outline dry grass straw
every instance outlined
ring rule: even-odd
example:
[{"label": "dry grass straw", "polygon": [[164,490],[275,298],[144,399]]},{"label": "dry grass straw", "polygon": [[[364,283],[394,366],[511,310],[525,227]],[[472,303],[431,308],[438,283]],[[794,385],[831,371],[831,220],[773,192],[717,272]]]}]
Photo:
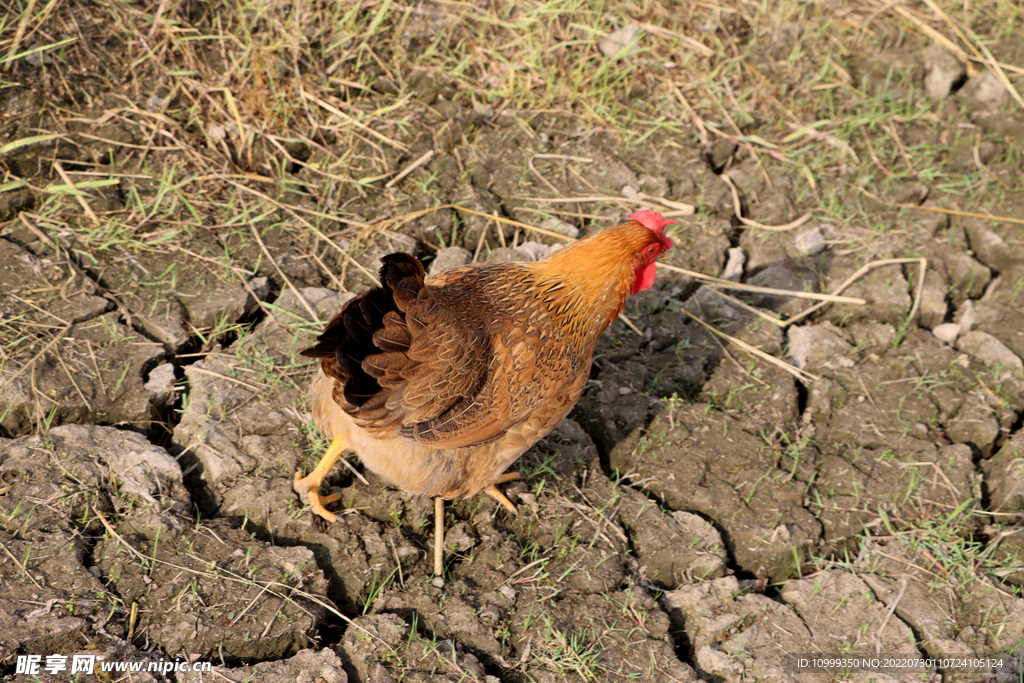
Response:
[{"label": "dry grass straw", "polygon": [[993,221],[1013,223],[1024,225],[1024,218],[1011,217],[964,211],[940,207],[926,206],[911,204],[895,204],[896,207],[914,210],[968,217],[980,218]]}]

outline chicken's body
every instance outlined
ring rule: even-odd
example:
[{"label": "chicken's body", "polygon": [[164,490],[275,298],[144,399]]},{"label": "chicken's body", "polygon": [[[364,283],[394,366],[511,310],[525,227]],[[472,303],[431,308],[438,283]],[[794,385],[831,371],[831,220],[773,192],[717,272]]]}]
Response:
[{"label": "chicken's body", "polygon": [[568,414],[585,389],[596,339],[621,312],[626,296],[652,285],[655,259],[672,244],[663,234],[664,218],[647,210],[632,216],[638,219],[588,238],[537,263],[491,263],[456,268],[425,281],[422,264],[404,253],[382,258],[381,287],[353,299],[327,326],[317,345],[303,354],[323,359],[312,389],[313,416],[322,431],[336,440],[315,473],[296,481],[296,489],[318,514],[334,521],[315,495],[325,475],[346,446],[355,451],[370,470],[406,491],[447,499],[487,492],[512,510],[512,506],[494,487],[506,469]]}]

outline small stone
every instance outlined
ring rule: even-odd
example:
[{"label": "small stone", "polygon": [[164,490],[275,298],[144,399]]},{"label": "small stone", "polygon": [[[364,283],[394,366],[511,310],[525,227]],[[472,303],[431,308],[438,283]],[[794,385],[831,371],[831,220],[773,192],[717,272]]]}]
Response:
[{"label": "small stone", "polygon": [[816,227],[799,233],[796,237],[794,244],[795,248],[802,254],[807,255],[812,255],[820,253],[826,249],[826,241],[824,236],[819,228]]},{"label": "small stone", "polygon": [[429,270],[428,276],[432,277],[444,271],[463,266],[472,258],[472,254],[467,250],[461,247],[448,247],[438,251],[433,262]]},{"label": "small stone", "polygon": [[494,118],[495,112],[494,107],[488,104],[486,105],[479,102],[474,104],[473,110],[475,114],[485,121],[489,121]]},{"label": "small stone", "polygon": [[579,233],[579,229],[572,225],[566,222],[556,218],[547,218],[539,225],[542,229],[557,233],[574,239],[578,237]]},{"label": "small stone", "polygon": [[965,300],[958,309],[954,317],[955,322],[961,326],[961,333],[970,332],[977,320],[977,316],[973,300]]},{"label": "small stone", "polygon": [[268,277],[256,277],[249,281],[248,288],[260,301],[264,301],[270,293],[270,283]]},{"label": "small stone", "polygon": [[552,249],[550,246],[534,241],[528,241],[516,247],[516,251],[522,255],[524,261],[538,261],[546,258]]},{"label": "small stone", "polygon": [[[721,138],[711,145],[708,155],[711,166],[717,172],[723,169],[739,146],[729,138]],[[731,197],[729,200],[731,206]]]},{"label": "small stone", "polygon": [[951,91],[953,86],[966,76],[966,67],[946,48],[937,44],[932,44],[925,52],[923,57],[925,76],[924,83],[927,96],[933,100],[939,100],[945,98]]},{"label": "small stone", "polygon": [[435,577],[430,584],[434,587],[440,589],[444,587],[445,583],[444,579],[441,577]]},{"label": "small stone", "polygon": [[[914,222],[924,230],[929,236],[934,237],[941,231],[946,230],[949,226],[949,214],[938,212],[926,212],[922,211],[915,213]],[[934,200],[929,199],[920,204],[924,208],[943,208]]]},{"label": "small stone", "polygon": [[814,363],[816,367],[827,367],[832,363],[847,359],[846,356],[853,348],[847,340],[843,338],[841,330],[830,323],[826,322],[818,325],[801,326],[790,328],[788,335],[789,343],[789,355],[797,367],[802,369],[807,367],[809,363]]},{"label": "small stone", "polygon": [[981,263],[998,271],[1005,271],[1017,265],[1024,264],[1024,246],[1014,242],[1008,242],[1001,236],[993,230],[989,221],[976,218],[969,218],[964,221],[964,228],[971,248]]},{"label": "small stone", "polygon": [[639,42],[640,26],[635,23],[631,23],[610,33],[599,41],[599,49],[607,58],[620,58],[632,55],[639,49]]},{"label": "small stone", "polygon": [[746,257],[741,247],[735,247],[729,249],[727,253],[727,262],[721,278],[738,282],[742,277]]},{"label": "small stone", "polygon": [[983,265],[967,254],[958,252],[945,257],[945,263],[951,285],[960,290],[967,296],[971,298],[980,298],[993,277],[989,268]]},{"label": "small stone", "polygon": [[972,331],[960,337],[956,344],[956,348],[973,356],[987,365],[1013,369],[1020,373],[1024,374],[1024,361],[999,340],[987,333],[979,331]]},{"label": "small stone", "polygon": [[1009,94],[1002,82],[990,70],[985,70],[979,74],[969,79],[960,92],[964,99],[970,111],[992,111],[1009,101]]},{"label": "small stone", "polygon": [[665,177],[657,177],[649,175],[642,175],[638,178],[642,191],[648,195],[655,197],[663,198],[667,196],[669,191],[669,183]]},{"label": "small stone", "polygon": [[173,401],[175,377],[174,366],[169,363],[164,363],[159,365],[150,372],[149,376],[149,380],[145,383],[144,388],[150,395],[150,399],[153,404],[160,406],[164,406],[169,404]]},{"label": "small stone", "polygon": [[942,276],[930,268],[926,273],[924,287],[922,291],[918,317],[918,325],[928,329],[932,329],[941,324],[945,319],[949,308],[946,299],[948,292],[948,285],[944,283]]},{"label": "small stone", "polygon": [[955,323],[945,323],[937,326],[932,329],[933,335],[940,340],[948,344],[953,344],[959,336],[963,329],[962,325]]},{"label": "small stone", "polygon": [[457,552],[465,552],[477,545],[479,539],[470,525],[465,522],[459,522],[445,531],[444,548]]},{"label": "small stone", "polygon": [[526,256],[520,251],[511,247],[499,247],[492,250],[488,257],[488,261],[493,262],[522,262],[527,260]]},{"label": "small stone", "polygon": [[902,184],[895,194],[894,201],[898,204],[910,204],[919,205],[925,201],[930,193],[930,188],[922,182],[911,181]]},{"label": "small stone", "polygon": [[990,407],[981,402],[970,398],[964,405],[954,418],[945,425],[946,436],[955,443],[967,444],[977,451],[982,457],[987,458],[991,456],[994,445],[1000,433],[1000,427],[992,412]]}]

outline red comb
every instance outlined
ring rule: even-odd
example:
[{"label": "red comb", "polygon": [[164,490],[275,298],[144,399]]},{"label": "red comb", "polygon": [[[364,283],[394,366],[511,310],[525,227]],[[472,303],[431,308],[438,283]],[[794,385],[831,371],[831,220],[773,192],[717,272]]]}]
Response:
[{"label": "red comb", "polygon": [[664,229],[665,225],[678,222],[674,220],[666,220],[660,213],[648,209],[635,212],[626,216],[640,223],[650,230],[661,236],[664,234]]}]

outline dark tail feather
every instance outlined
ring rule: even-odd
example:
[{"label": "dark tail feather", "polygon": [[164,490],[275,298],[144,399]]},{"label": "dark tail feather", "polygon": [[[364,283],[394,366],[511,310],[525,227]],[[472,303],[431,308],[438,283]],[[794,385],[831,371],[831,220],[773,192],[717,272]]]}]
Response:
[{"label": "dark tail feather", "polygon": [[382,258],[383,265],[380,271],[381,282],[392,292],[394,301],[398,309],[404,312],[417,297],[424,284],[426,273],[422,264],[412,256],[402,253],[396,253]]},{"label": "dark tail feather", "polygon": [[382,287],[373,289],[349,301],[338,315],[329,322],[314,346],[301,352],[303,356],[323,359],[324,372],[345,381],[344,397],[353,405],[361,406],[382,389],[377,380],[362,369],[363,360],[384,350],[398,350],[406,340],[392,332],[381,337],[387,348],[381,348],[374,343],[375,335],[385,329],[385,318],[388,314],[401,315],[415,299],[423,286],[426,273],[421,263],[409,254],[397,253],[383,257],[380,272]]}]

